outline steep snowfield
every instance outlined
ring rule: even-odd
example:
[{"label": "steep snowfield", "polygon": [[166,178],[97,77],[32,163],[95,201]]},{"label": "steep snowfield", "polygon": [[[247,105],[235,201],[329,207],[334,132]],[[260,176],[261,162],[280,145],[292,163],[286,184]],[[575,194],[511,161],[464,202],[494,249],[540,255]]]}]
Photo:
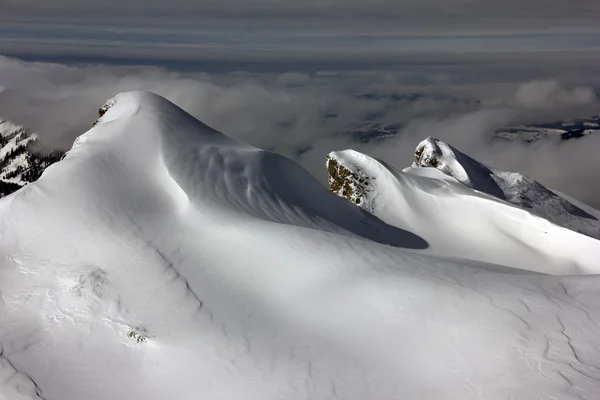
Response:
[{"label": "steep snowfield", "polygon": [[[594,239],[546,223],[548,248],[565,239],[563,260],[550,262],[551,251],[526,250],[521,235],[483,227],[496,221],[482,212],[465,227],[456,213],[446,249],[461,245],[461,230],[478,230],[492,242],[515,242],[502,266],[476,261],[480,250],[464,251],[461,261],[441,252],[441,246],[417,231],[383,220],[393,214],[375,212],[381,219],[326,191],[301,168],[285,158],[238,143],[200,123],[164,99],[146,92],[119,94],[94,128],[82,135],[64,160],[49,167],[39,180],[0,201],[0,395],[6,398],[81,399],[576,399],[597,399],[600,383],[600,278],[593,275],[565,276],[540,275],[514,269],[519,254],[533,262],[526,268],[561,272],[593,272]],[[408,219],[420,221],[441,210],[453,210],[459,183],[433,168],[421,168],[427,179],[411,174],[402,194],[410,198],[416,192],[428,193],[436,207],[411,208]],[[481,195],[471,198],[514,211],[529,235],[540,222],[517,208]],[[507,230],[520,226],[509,221]],[[449,186],[454,196],[444,195]]]}]

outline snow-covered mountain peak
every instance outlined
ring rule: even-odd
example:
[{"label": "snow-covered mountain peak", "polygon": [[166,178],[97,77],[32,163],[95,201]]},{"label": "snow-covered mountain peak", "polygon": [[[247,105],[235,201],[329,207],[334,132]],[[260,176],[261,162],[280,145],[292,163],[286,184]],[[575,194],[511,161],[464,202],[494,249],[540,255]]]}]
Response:
[{"label": "snow-covered mountain peak", "polygon": [[416,162],[414,166],[435,168],[471,188],[509,202],[519,207],[530,211],[554,223],[598,239],[600,239],[600,223],[597,212],[593,210],[585,211],[588,207],[574,200],[565,198],[531,178],[520,173],[499,170],[484,164],[459,151],[441,140],[429,137],[418,145],[415,151]]},{"label": "snow-covered mountain peak", "polygon": [[600,242],[556,225],[508,203],[471,188],[435,168],[414,167],[401,172],[359,152],[332,152],[329,164],[337,174],[367,188],[372,214],[329,192],[298,165],[282,156],[237,142],[207,126],[158,95],[136,92],[117,95],[114,103],[62,161],[49,167],[40,179],[0,201],[0,373],[0,398],[22,393],[26,398],[102,400],[132,398],[193,400],[199,398],[315,400],[342,398],[349,400],[415,398],[551,399],[577,397],[594,400],[600,389],[600,342],[598,281]]},{"label": "snow-covered mountain peak", "polygon": [[[352,150],[332,152],[327,157],[330,191],[378,217],[386,223],[417,234],[429,243],[429,252],[460,257],[468,253],[470,258],[493,263],[505,263],[511,257],[511,265],[520,268],[539,271],[570,271],[576,273],[596,271],[593,252],[600,254],[600,241],[581,236],[579,232],[595,238],[600,237],[600,225],[594,215],[597,211],[572,204],[524,175],[494,170],[465,155],[449,145],[436,139],[429,138],[417,146],[418,164],[400,171],[381,161]],[[566,256],[564,242],[583,244],[577,254],[571,252]],[[548,257],[545,265],[533,261],[543,253]],[[505,254],[516,247],[522,247],[514,258]],[[570,269],[574,264],[562,264],[565,256],[580,266]],[[448,237],[456,239],[449,242]]]},{"label": "snow-covered mountain peak", "polygon": [[462,182],[468,182],[469,177],[461,165],[457,162],[455,153],[449,145],[433,137],[428,137],[417,145],[415,152],[417,165],[427,167],[432,167],[437,168],[451,176]]},{"label": "snow-covered mountain peak", "polygon": [[[278,154],[241,143],[207,126],[162,97],[146,92],[128,92],[115,96],[95,126],[76,139],[73,147],[60,167],[62,176],[80,175],[89,169],[90,159],[120,166],[122,173],[147,179],[150,171],[159,171],[162,177],[158,182],[152,174],[153,184],[180,209],[190,206],[209,211],[215,215],[237,213],[240,219],[257,218],[265,221],[289,224],[367,238],[377,242],[399,246],[422,248],[427,246],[426,242],[412,234],[386,224],[370,214],[329,193],[315,178],[297,164]],[[114,191],[106,188],[100,190],[96,185],[92,191],[101,190],[100,197]],[[93,168],[104,170],[105,164]],[[112,180],[106,184],[112,186],[117,185]]]},{"label": "snow-covered mountain peak", "polygon": [[416,165],[422,167],[431,167],[436,168],[464,184],[470,187],[492,195],[504,200],[504,194],[492,177],[492,173],[487,166],[475,160],[444,142],[433,137],[429,137],[418,144],[415,151]]}]

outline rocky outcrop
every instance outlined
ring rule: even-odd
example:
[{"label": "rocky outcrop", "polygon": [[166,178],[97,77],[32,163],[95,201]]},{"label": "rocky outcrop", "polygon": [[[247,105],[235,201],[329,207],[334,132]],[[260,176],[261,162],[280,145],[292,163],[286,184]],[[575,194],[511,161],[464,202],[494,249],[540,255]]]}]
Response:
[{"label": "rocky outcrop", "polygon": [[347,165],[335,157],[335,153],[331,153],[327,156],[326,163],[328,174],[328,178],[329,190],[333,193],[348,200],[354,204],[361,206],[366,202],[368,193],[371,192],[370,185],[371,178],[364,174],[358,167],[351,165]]}]

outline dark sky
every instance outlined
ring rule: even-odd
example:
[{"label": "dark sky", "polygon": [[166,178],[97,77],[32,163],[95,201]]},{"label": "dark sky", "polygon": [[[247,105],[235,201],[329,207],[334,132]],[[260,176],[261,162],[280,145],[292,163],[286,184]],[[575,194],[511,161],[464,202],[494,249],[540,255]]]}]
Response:
[{"label": "dark sky", "polygon": [[2,0],[0,21],[51,21],[59,23],[94,24],[101,26],[128,24],[151,29],[166,27],[178,27],[197,28],[205,24],[207,28],[248,28],[286,30],[341,32],[369,31],[374,32],[437,33],[496,31],[508,32],[537,30],[586,29],[598,30],[597,17],[600,10],[600,3],[595,0],[355,0],[169,0],[114,0],[94,1],[68,0]]},{"label": "dark sky", "polygon": [[388,58],[396,53],[483,51],[551,51],[600,49],[600,0],[307,0],[136,0],[83,1],[79,0],[0,0],[0,54],[43,54],[82,55],[121,58],[205,59],[220,60],[236,58],[249,60],[280,59],[352,59],[360,55],[379,58]]}]

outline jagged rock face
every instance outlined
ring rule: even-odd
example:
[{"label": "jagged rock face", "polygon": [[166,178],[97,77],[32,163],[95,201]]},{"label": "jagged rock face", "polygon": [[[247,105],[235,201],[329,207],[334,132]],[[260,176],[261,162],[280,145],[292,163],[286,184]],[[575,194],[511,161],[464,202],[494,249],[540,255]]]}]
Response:
[{"label": "jagged rock face", "polygon": [[53,151],[42,153],[33,150],[32,146],[35,142],[37,138],[35,134],[22,127],[10,123],[6,121],[0,121],[0,198],[8,195],[18,190],[29,183],[36,181],[47,167],[61,159],[63,153],[58,151]]},{"label": "jagged rock face", "polygon": [[357,168],[353,166],[344,166],[337,160],[330,155],[327,155],[326,164],[328,172],[328,176],[329,190],[333,193],[348,200],[354,204],[361,206],[365,204],[367,194],[371,191],[369,182],[370,178]]}]

